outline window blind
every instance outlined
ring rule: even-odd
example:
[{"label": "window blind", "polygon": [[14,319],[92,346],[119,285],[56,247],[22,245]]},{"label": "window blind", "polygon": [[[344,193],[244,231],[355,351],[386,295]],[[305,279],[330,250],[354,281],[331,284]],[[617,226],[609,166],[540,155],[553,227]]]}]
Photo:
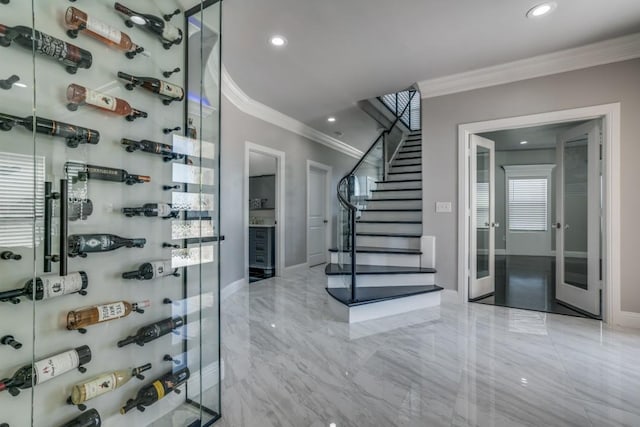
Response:
[{"label": "window blind", "polygon": [[514,231],[547,231],[548,227],[548,178],[510,178],[508,181],[508,198],[509,230]]}]

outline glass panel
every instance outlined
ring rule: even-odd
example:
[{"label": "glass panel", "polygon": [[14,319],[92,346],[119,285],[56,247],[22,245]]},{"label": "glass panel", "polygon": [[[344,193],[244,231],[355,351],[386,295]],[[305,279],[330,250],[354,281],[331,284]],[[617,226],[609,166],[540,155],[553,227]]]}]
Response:
[{"label": "glass panel", "polygon": [[490,154],[489,149],[481,146],[477,146],[477,151],[476,162],[477,166],[476,183],[476,206],[477,262],[477,279],[489,276],[489,269],[490,229],[489,225],[490,219]]},{"label": "glass panel", "polygon": [[[588,139],[579,140],[565,143],[563,168],[564,174],[564,218],[563,222],[564,240],[564,282],[583,289],[587,289],[588,268],[587,258],[588,244],[588,223],[587,219],[588,205],[588,166]],[[599,197],[595,195],[591,197]]]}]

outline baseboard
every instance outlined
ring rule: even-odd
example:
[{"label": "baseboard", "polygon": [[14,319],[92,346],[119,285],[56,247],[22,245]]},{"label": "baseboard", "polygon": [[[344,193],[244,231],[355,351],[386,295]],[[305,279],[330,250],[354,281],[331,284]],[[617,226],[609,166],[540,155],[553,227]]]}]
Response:
[{"label": "baseboard", "polygon": [[449,289],[443,289],[441,292],[442,296],[442,300],[447,302],[458,303],[460,302],[460,295],[458,291],[457,290]]},{"label": "baseboard", "polygon": [[631,312],[625,311],[620,311],[615,317],[615,324],[619,326],[633,328],[640,328],[640,313]]},{"label": "baseboard", "polygon": [[246,278],[243,278],[233,282],[221,289],[221,300],[223,301],[225,300],[236,292],[238,291],[247,284],[247,282]]},{"label": "baseboard", "polygon": [[282,275],[285,276],[301,272],[309,268],[307,262],[303,263],[286,267],[285,267]]}]

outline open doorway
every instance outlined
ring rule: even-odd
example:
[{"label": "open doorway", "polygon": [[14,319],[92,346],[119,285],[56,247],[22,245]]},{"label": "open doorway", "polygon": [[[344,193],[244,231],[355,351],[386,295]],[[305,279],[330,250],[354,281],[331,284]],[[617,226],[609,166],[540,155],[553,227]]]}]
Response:
[{"label": "open doorway", "polygon": [[282,174],[284,167],[284,153],[247,142],[246,153],[245,196],[246,211],[246,245],[247,251],[246,274],[250,284],[282,274],[283,250],[283,236],[284,210],[283,206],[284,184]]},{"label": "open doorway", "polygon": [[460,219],[461,233],[461,296],[463,300],[504,306],[611,320],[612,306],[619,297],[618,283],[613,278],[619,276],[619,266],[612,254],[619,252],[619,228],[612,223],[619,214],[619,181],[615,166],[619,158],[619,105],[611,104],[580,109],[460,125],[461,167]]}]

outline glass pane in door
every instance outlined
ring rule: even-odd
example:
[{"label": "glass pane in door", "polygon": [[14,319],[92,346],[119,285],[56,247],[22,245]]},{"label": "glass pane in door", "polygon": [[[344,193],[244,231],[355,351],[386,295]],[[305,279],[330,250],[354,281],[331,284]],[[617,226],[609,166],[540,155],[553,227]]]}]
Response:
[{"label": "glass pane in door", "polygon": [[564,209],[563,227],[564,239],[564,283],[587,290],[588,265],[587,261],[588,241],[588,164],[588,142],[586,138],[565,143],[564,150],[564,181],[563,185]]},{"label": "glass pane in door", "polygon": [[489,258],[490,242],[489,238],[490,212],[490,150],[487,148],[478,145],[476,159],[477,165],[476,188],[476,216],[477,252],[477,278],[481,278],[489,276],[490,272],[489,265]]}]

